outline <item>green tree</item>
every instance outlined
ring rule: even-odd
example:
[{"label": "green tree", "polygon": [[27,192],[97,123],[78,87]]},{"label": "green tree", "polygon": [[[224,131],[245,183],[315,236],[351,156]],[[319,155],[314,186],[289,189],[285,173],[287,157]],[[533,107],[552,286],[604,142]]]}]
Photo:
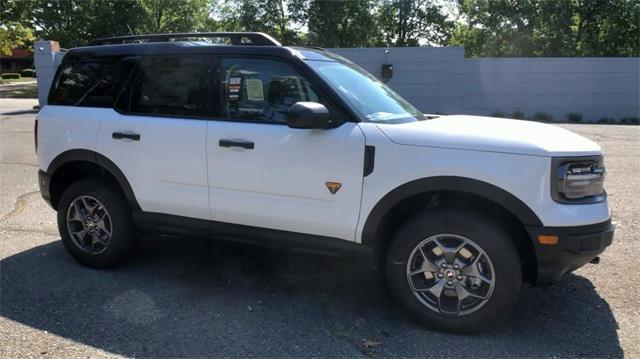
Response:
[{"label": "green tree", "polygon": [[141,28],[137,28],[143,33],[185,32],[201,31],[205,29],[210,12],[209,3],[207,0],[141,0],[141,4],[147,20]]},{"label": "green tree", "polygon": [[220,29],[226,31],[255,31],[264,32],[275,37],[282,42],[289,45],[298,44],[301,42],[299,32],[292,28],[293,17],[288,13],[287,2],[280,0],[227,0],[214,6],[214,14],[221,19],[218,23]]},{"label": "green tree", "polygon": [[442,45],[447,43],[453,24],[442,11],[441,5],[436,4],[429,0],[382,0],[378,13],[379,25],[383,34],[383,41],[386,46],[396,46],[400,47],[409,46],[418,46],[422,44],[437,45]]},{"label": "green tree", "polygon": [[292,0],[289,5],[289,9],[298,23],[305,25],[308,29],[308,44],[326,47],[363,47],[379,45],[381,41],[381,33],[374,13],[377,3],[371,0],[332,1],[322,0]]},{"label": "green tree", "polygon": [[640,56],[640,2],[636,0],[576,0],[574,4],[576,13],[575,20],[575,47],[577,56]]},{"label": "green tree", "polygon": [[449,44],[464,46],[469,56],[638,56],[640,49],[640,3],[636,0],[558,0],[554,1],[538,0],[458,0],[458,10],[461,15],[454,30]]},{"label": "green tree", "polygon": [[139,1],[135,0],[34,0],[30,15],[38,38],[57,40],[64,47],[72,47],[82,45],[95,38],[123,35],[129,34],[129,28],[140,29],[145,20],[144,10]]},{"label": "green tree", "polygon": [[82,45],[95,38],[128,35],[132,31],[137,34],[161,32],[182,32],[203,30],[209,27],[210,4],[208,0],[0,0],[0,13],[3,19],[11,19],[33,29],[38,38],[57,40],[64,47],[72,47]]},{"label": "green tree", "polygon": [[0,26],[0,54],[8,56],[12,54],[12,49],[16,47],[27,48],[33,43],[34,37],[31,29],[17,22],[1,23]]}]

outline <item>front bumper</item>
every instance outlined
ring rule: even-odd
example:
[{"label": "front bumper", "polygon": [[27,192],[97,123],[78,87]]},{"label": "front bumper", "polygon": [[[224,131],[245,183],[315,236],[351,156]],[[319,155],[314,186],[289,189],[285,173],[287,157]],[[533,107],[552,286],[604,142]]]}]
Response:
[{"label": "front bumper", "polygon": [[39,169],[38,174],[38,181],[41,194],[43,198],[49,205],[53,207],[51,198],[50,185],[51,180],[51,176],[45,172]]},{"label": "front bumper", "polygon": [[[548,285],[560,281],[563,275],[583,266],[603,252],[612,242],[615,226],[610,219],[604,222],[592,225],[571,227],[536,227],[530,226],[526,228],[534,244],[536,254],[537,268],[536,285]],[[558,236],[558,242],[554,244],[541,244],[538,240],[539,235],[548,236]]]}]

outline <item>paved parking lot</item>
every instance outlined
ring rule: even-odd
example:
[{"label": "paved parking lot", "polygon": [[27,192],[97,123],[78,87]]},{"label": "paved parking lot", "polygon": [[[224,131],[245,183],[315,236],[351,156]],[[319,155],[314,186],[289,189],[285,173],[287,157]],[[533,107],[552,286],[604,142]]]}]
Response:
[{"label": "paved parking lot", "polygon": [[546,288],[525,288],[510,325],[492,332],[474,336],[455,336],[432,331],[413,324],[395,305],[367,271],[353,264],[322,257],[218,244],[211,241],[145,237],[130,261],[115,270],[99,271],[81,267],[66,254],[57,234],[54,212],[41,200],[37,186],[37,168],[33,145],[33,114],[21,112],[34,104],[0,99],[0,113],[13,112],[0,116],[0,357],[81,356],[192,357],[210,356],[255,357],[352,357],[356,356],[395,357],[640,357],[640,292],[638,284],[640,245],[640,190],[640,126],[562,125],[599,142],[604,147],[609,175],[606,183],[618,228],[613,245],[602,256],[601,265],[589,265],[566,278],[561,284]]}]

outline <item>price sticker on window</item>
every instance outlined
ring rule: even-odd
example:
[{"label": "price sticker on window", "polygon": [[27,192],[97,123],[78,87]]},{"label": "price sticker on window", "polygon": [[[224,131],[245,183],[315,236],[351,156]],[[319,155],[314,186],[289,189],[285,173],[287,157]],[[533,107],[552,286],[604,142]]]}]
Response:
[{"label": "price sticker on window", "polygon": [[263,84],[260,79],[246,79],[245,82],[247,92],[247,96],[248,100],[253,101],[264,101],[264,97]]}]

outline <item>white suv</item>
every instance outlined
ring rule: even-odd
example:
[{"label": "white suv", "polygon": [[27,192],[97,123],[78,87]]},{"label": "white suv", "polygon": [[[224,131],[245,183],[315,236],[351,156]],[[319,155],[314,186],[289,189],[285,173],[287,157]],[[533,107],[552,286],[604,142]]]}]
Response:
[{"label": "white suv", "polygon": [[[97,40],[90,46],[69,50],[58,70],[47,101],[35,120],[41,194],[57,210],[60,235],[70,254],[84,265],[101,268],[113,266],[129,255],[139,230],[247,241],[265,245],[354,255],[354,259],[382,270],[391,293],[416,319],[442,329],[461,332],[476,331],[507,318],[518,296],[522,281],[542,285],[557,282],[563,275],[595,259],[612,241],[611,213],[603,187],[604,171],[602,152],[598,144],[559,127],[539,123],[485,117],[424,115],[367,72],[345,59],[321,49],[284,47],[260,32],[156,35]],[[204,36],[227,41],[222,45],[198,40]]]}]

